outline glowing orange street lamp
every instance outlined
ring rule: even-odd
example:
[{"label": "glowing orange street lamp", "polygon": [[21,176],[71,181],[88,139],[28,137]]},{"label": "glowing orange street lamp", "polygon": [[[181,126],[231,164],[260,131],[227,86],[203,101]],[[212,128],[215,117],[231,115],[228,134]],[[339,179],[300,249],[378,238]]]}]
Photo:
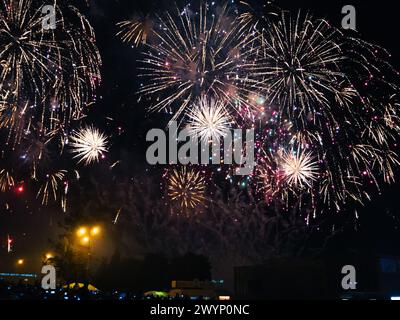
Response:
[{"label": "glowing orange street lamp", "polygon": [[98,226],[94,226],[89,228],[87,227],[81,227],[77,229],[76,233],[79,239],[80,238],[84,244],[88,244],[90,241],[92,236],[97,236],[101,231],[100,227]]},{"label": "glowing orange street lamp", "polygon": [[82,227],[77,230],[77,235],[78,237],[82,237],[86,235],[87,231],[87,228],[86,227]]},{"label": "glowing orange street lamp", "polygon": [[51,253],[47,253],[45,256],[47,260],[50,259],[54,258],[53,254]]},{"label": "glowing orange street lamp", "polygon": [[91,235],[92,235],[94,236],[99,234],[100,232],[100,228],[97,226],[96,226],[92,228],[91,231]]},{"label": "glowing orange street lamp", "polygon": [[89,277],[89,269],[91,257],[91,244],[92,238],[99,235],[102,229],[98,226],[92,226],[90,227],[81,227],[77,229],[76,233],[82,245],[86,246],[88,250],[87,271]]}]

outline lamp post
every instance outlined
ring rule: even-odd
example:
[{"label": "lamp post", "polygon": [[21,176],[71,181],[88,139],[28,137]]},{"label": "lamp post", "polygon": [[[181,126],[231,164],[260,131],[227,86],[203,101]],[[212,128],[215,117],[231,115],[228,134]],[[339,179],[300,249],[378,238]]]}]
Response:
[{"label": "lamp post", "polygon": [[87,264],[86,266],[87,278],[89,281],[89,276],[91,257],[91,252],[92,238],[100,234],[100,227],[98,226],[91,226],[87,227],[82,227],[78,228],[77,233],[76,231],[77,236],[80,241],[82,245],[87,247]]}]

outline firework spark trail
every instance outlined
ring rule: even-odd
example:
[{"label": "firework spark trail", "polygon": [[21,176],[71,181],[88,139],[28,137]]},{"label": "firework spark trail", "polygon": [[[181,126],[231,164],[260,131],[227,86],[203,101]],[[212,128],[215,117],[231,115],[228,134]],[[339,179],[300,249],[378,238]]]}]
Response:
[{"label": "firework spark trail", "polygon": [[123,42],[129,43],[133,43],[137,47],[148,42],[148,38],[151,36],[153,28],[154,23],[152,18],[148,15],[144,16],[145,15],[137,15],[132,19],[119,22],[117,25],[120,29],[117,34]]},{"label": "firework spark trail", "polygon": [[[26,130],[18,148],[16,148],[14,152],[19,153],[19,158],[22,162],[23,166],[29,167],[31,179],[37,180],[37,172],[40,167],[48,167],[54,158],[52,156],[53,154],[51,146],[53,145],[54,139],[57,134],[57,130],[49,132],[45,130],[41,130],[32,125],[28,130]],[[58,155],[58,151],[56,154]]]},{"label": "firework spark trail", "polygon": [[52,173],[47,174],[45,180],[45,181],[39,189],[37,193],[37,198],[41,198],[41,201],[42,205],[47,205],[51,194],[55,202],[58,199],[57,194],[58,190],[59,190],[67,172],[66,170],[59,170]]},{"label": "firework spark trail", "polygon": [[264,153],[258,160],[258,164],[256,168],[255,177],[256,192],[260,194],[262,199],[269,203],[274,199],[281,198],[284,202],[287,197],[289,190],[284,188],[283,181],[284,183],[284,176],[283,171],[279,170],[280,164],[280,157],[268,153],[262,152]]},{"label": "firework spark trail", "polygon": [[0,190],[1,192],[5,192],[7,191],[15,185],[15,181],[14,178],[10,172],[5,169],[1,169],[0,172]]}]

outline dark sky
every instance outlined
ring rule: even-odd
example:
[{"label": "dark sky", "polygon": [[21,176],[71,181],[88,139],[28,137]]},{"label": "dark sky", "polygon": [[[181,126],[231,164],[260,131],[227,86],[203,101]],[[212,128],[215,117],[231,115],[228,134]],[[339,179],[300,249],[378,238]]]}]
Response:
[{"label": "dark sky", "polygon": [[[138,51],[121,42],[115,35],[116,31],[115,23],[130,17],[137,10],[145,11],[154,8],[161,10],[169,8],[171,0],[93,0],[91,10],[85,9],[95,29],[98,44],[103,61],[102,73],[103,83],[99,93],[101,99],[89,115],[88,121],[103,129],[114,137],[111,153],[113,158],[126,160],[131,166],[132,175],[145,169],[145,134],[149,128],[162,127],[162,116],[152,115],[150,120],[143,107],[137,103],[136,89],[137,83],[136,62]],[[398,70],[400,66],[400,15],[394,0],[368,1],[328,1],[276,0],[276,5],[289,10],[300,9],[305,12],[310,11],[317,17],[327,17],[335,26],[340,26],[342,17],[341,10],[345,4],[353,4],[357,11],[357,29],[363,39],[383,46],[392,53],[392,63]],[[37,256],[38,252],[45,251],[48,246],[47,239],[55,233],[56,222],[63,214],[57,210],[50,208],[28,210],[25,206],[25,200],[15,196],[14,202],[19,203],[13,213],[0,211],[0,238],[3,242],[7,233],[11,233],[16,238],[15,255],[27,255]],[[400,239],[397,233],[392,230],[400,215],[398,201],[400,188],[398,184],[383,188],[382,195],[375,194],[373,201],[360,211],[361,219],[361,229],[357,235],[352,234],[353,229],[343,235],[339,242],[345,244],[354,241],[374,246],[381,250],[396,251]],[[111,123],[106,117],[114,119]],[[4,254],[4,247],[0,249]]]}]

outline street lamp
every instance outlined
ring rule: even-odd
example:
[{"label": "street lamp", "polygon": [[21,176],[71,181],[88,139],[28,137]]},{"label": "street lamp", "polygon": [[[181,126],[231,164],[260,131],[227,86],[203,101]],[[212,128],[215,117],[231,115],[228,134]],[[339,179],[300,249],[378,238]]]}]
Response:
[{"label": "street lamp", "polygon": [[101,230],[99,226],[93,226],[91,227],[81,227],[77,229],[76,233],[78,237],[79,238],[80,238],[83,244],[89,244],[91,240],[92,237],[99,235],[99,234]]},{"label": "street lamp", "polygon": [[88,227],[81,227],[77,229],[76,233],[82,245],[86,246],[88,251],[87,256],[88,254],[87,264],[87,268],[86,266],[87,272],[87,277],[89,277],[89,272],[91,257],[91,246],[92,238],[96,237],[101,232],[101,228],[98,226],[90,226]]},{"label": "street lamp", "polygon": [[86,227],[82,227],[78,229],[77,231],[77,235],[78,237],[82,237],[87,233],[87,229]]},{"label": "street lamp", "polygon": [[24,259],[18,259],[17,261],[17,265],[22,266],[24,263]]},{"label": "street lamp", "polygon": [[54,257],[52,253],[47,253],[45,256],[47,260],[54,258]]},{"label": "street lamp", "polygon": [[96,226],[92,228],[91,231],[91,235],[92,235],[94,236],[99,234],[100,232],[100,228],[97,226]]},{"label": "street lamp", "polygon": [[42,263],[45,265],[51,264],[53,259],[55,258],[55,255],[53,253],[49,252],[45,254]]}]

